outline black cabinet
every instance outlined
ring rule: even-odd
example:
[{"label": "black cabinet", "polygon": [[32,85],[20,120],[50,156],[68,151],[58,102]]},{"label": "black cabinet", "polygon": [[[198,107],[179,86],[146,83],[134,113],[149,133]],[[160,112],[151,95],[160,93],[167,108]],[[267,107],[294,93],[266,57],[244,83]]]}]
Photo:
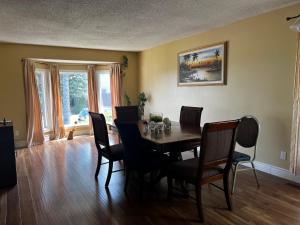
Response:
[{"label": "black cabinet", "polygon": [[16,185],[17,181],[16,170],[15,153],[14,138],[13,127],[11,123],[4,125],[0,124],[0,188],[13,186]]}]

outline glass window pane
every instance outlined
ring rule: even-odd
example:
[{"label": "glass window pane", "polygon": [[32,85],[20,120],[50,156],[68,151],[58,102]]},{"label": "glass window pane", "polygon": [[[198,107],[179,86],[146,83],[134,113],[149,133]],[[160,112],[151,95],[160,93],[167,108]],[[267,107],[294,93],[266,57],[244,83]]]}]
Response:
[{"label": "glass window pane", "polygon": [[63,117],[64,125],[75,125],[76,123],[80,125],[88,125],[89,120],[88,109],[88,82],[87,73],[78,71],[74,72],[65,72],[61,71],[60,74],[60,89],[61,93],[62,105]]},{"label": "glass window pane", "polygon": [[110,78],[110,76],[109,71],[99,71],[97,72],[98,88],[98,93],[99,109],[100,113],[103,113],[105,117],[107,122],[112,122],[112,116],[111,97]]},{"label": "glass window pane", "polygon": [[39,98],[41,110],[42,120],[42,126],[44,130],[49,129],[51,129],[51,110],[49,102],[50,102],[49,98],[50,94],[46,91],[49,90],[48,84],[49,86],[48,78],[49,80],[49,71],[47,70],[41,70],[37,69],[35,73],[37,87],[38,89]]}]

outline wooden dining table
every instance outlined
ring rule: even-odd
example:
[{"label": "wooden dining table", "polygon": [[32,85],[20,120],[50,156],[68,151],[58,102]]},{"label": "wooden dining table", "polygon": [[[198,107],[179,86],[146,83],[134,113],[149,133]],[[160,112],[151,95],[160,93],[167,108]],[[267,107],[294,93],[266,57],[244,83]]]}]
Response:
[{"label": "wooden dining table", "polygon": [[[196,146],[200,146],[201,136],[201,131],[202,131],[201,127],[189,126],[184,126],[178,122],[171,121],[171,129],[168,133],[163,131],[158,135],[156,135],[149,130],[146,134],[145,131],[145,121],[139,121],[138,124],[141,135],[143,139],[148,142],[154,150],[159,151],[163,153],[168,153],[170,157],[170,160],[175,161],[182,159],[181,153],[183,145],[185,147],[190,145],[194,147],[188,150],[192,150]],[[166,175],[161,171],[153,177],[151,183],[155,183],[159,181],[159,180]],[[115,133],[119,133],[115,124],[108,124],[108,128]],[[180,188],[183,193],[187,193],[187,192],[183,183],[180,183]]]},{"label": "wooden dining table", "polygon": [[[154,149],[164,152],[169,152],[171,153],[180,152],[180,147],[188,143],[200,143],[201,139],[201,127],[189,126],[184,126],[178,122],[172,121],[171,124],[171,131],[167,132],[162,131],[160,134],[156,135],[152,132],[150,130],[146,133],[144,128],[145,124],[143,121],[139,121],[138,124],[140,131],[142,137],[151,144]],[[117,133],[117,127],[113,124],[108,124],[109,129]]]}]

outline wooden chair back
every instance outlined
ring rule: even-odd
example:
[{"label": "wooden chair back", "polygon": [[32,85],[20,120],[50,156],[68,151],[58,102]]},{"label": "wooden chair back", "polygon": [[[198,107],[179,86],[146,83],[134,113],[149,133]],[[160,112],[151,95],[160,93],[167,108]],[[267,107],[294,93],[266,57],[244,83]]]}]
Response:
[{"label": "wooden chair back", "polygon": [[104,149],[101,146],[101,145],[106,148],[107,151],[110,151],[109,143],[108,132],[105,118],[103,114],[101,114],[93,112],[89,112],[90,115],[92,120],[93,129],[94,133],[95,143],[99,151],[100,150]]},{"label": "wooden chair back", "polygon": [[139,119],[138,106],[117,106],[115,107],[117,120],[120,122],[138,122]]},{"label": "wooden chair back", "polygon": [[121,138],[124,148],[124,158],[126,167],[136,167],[139,165],[138,164],[142,163],[142,157],[143,153],[142,144],[143,140],[140,133],[137,123],[124,122],[120,122],[117,118],[114,122],[118,129],[119,134]]},{"label": "wooden chair back", "polygon": [[229,121],[210,123],[206,123],[204,126],[201,137],[201,151],[199,159],[198,176],[201,180],[203,170],[223,165],[225,164],[224,173],[229,171],[231,167],[232,159],[233,154],[235,145],[235,139],[236,129],[238,125],[239,121],[235,120],[233,121]]},{"label": "wooden chair back", "polygon": [[195,126],[200,127],[201,117],[201,116],[203,109],[202,107],[197,107],[183,106],[181,107],[180,116],[180,124],[184,126]]}]

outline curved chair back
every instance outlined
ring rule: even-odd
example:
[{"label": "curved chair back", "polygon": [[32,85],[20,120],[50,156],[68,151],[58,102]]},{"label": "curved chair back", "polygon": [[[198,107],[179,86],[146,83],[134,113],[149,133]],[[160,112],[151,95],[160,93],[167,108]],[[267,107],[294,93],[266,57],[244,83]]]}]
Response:
[{"label": "curved chair back", "polygon": [[210,168],[225,164],[225,169],[229,170],[231,167],[232,159],[235,143],[235,139],[236,129],[238,125],[239,121],[235,120],[233,121],[229,121],[210,123],[205,124],[202,132],[201,141],[201,153],[199,159],[199,164],[198,176],[202,177],[203,168]]},{"label": "curved chair back", "polygon": [[138,122],[139,119],[138,106],[117,106],[115,107],[117,120],[120,122]]},{"label": "curved chair back", "polygon": [[104,146],[108,151],[110,151],[108,134],[106,122],[104,115],[102,114],[97,113],[93,112],[89,112],[90,115],[92,120],[93,129],[94,133],[95,143],[99,151],[100,150],[102,149],[100,145]]},{"label": "curved chair back", "polygon": [[184,126],[200,126],[201,116],[203,109],[202,107],[197,107],[183,106],[181,107],[180,116],[180,124]]},{"label": "curved chair back", "polygon": [[126,165],[126,167],[133,167],[140,163],[141,158],[143,149],[141,149],[142,143],[142,138],[137,124],[135,123],[130,123],[120,122],[117,118],[114,122],[118,129],[119,134],[121,138],[124,148],[124,158]]},{"label": "curved chair back", "polygon": [[237,130],[236,142],[241,146],[246,148],[250,148],[256,146],[259,132],[259,125],[258,121],[255,117],[251,116],[245,116],[241,118]]}]

